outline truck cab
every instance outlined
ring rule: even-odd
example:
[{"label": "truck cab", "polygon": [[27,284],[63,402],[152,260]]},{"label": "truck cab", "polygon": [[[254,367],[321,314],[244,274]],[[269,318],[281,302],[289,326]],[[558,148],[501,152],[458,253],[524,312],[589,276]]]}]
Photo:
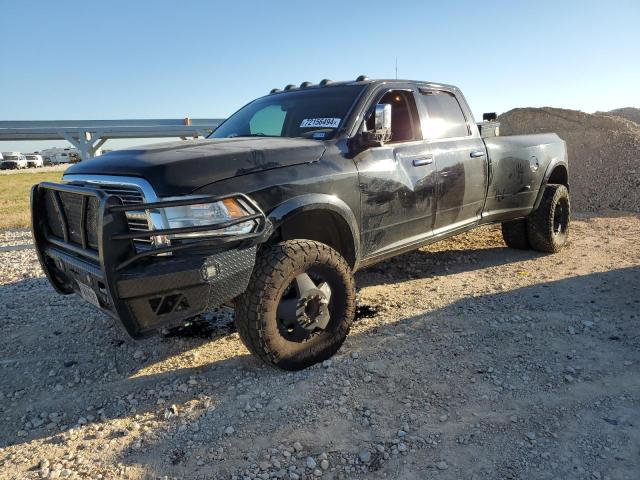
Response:
[{"label": "truck cab", "polygon": [[[365,141],[356,150],[354,161],[357,168],[362,195],[363,247],[370,263],[395,253],[398,248],[407,249],[428,239],[465,228],[480,221],[487,191],[489,170],[486,148],[464,98],[457,88],[448,85],[410,82],[390,82],[380,86],[372,92],[374,108],[389,105],[391,112],[388,140],[379,145]],[[375,114],[370,114],[354,136],[355,140],[366,138],[368,132],[374,131]]]}]

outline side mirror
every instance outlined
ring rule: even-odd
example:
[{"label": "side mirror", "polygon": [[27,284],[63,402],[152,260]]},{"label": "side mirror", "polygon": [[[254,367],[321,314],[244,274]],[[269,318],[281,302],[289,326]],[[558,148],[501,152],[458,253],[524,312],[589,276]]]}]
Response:
[{"label": "side mirror", "polygon": [[385,130],[391,131],[391,111],[392,107],[391,104],[377,104],[375,107],[375,125],[374,130],[378,131]]},{"label": "side mirror", "polygon": [[373,130],[362,132],[366,143],[371,146],[380,146],[391,139],[391,120],[392,108],[391,104],[378,104],[375,106],[374,117],[374,128]]}]

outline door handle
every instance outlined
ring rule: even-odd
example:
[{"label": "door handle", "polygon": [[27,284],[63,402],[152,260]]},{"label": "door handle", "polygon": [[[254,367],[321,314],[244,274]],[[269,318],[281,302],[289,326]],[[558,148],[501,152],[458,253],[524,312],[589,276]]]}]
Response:
[{"label": "door handle", "polygon": [[482,150],[478,151],[473,151],[470,153],[470,157],[473,158],[477,158],[485,156],[485,155],[484,151],[480,151]]},{"label": "door handle", "polygon": [[428,165],[432,163],[433,163],[433,156],[429,155],[430,156],[426,156],[418,158],[414,158],[412,161],[413,166],[416,167]]}]

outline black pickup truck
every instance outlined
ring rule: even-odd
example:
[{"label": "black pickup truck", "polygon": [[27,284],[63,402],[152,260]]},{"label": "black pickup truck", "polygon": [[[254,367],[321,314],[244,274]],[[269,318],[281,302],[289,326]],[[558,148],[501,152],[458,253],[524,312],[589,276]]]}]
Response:
[{"label": "black pickup truck", "polygon": [[300,369],[328,358],[338,350],[349,331],[356,305],[353,271],[484,224],[500,223],[507,246],[556,253],[566,242],[570,216],[566,144],[555,134],[500,137],[495,117],[476,124],[463,94],[454,86],[419,81],[372,80],[362,76],[353,81],[292,84],[249,103],[222,123],[208,139],[173,142],[118,151],[69,167],[61,184],[40,183],[31,190],[33,235],[42,268],[57,291],[64,294],[76,293],[118,320],[135,339],[180,323],[219,305],[234,306],[239,335],[249,350],[267,363],[286,369]]}]

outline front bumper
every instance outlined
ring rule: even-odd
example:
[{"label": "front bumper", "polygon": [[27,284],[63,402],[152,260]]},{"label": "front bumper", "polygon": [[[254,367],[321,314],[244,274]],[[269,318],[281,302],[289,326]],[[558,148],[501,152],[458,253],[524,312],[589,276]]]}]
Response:
[{"label": "front bumper", "polygon": [[0,163],[0,169],[4,170],[9,169],[17,169],[19,168],[19,164],[15,162],[8,161],[4,161]]},{"label": "front bumper", "polygon": [[[166,327],[178,324],[186,319],[233,299],[246,289],[255,261],[257,245],[264,237],[269,222],[259,208],[244,195],[237,194],[257,212],[241,220],[255,220],[257,226],[248,234],[206,238],[195,241],[137,252],[132,239],[141,236],[141,232],[129,232],[126,211],[148,210],[186,204],[185,200],[162,201],[149,204],[123,205],[120,199],[98,189],[45,182],[34,186],[31,193],[33,237],[40,262],[50,282],[59,293],[67,294],[76,293],[116,319],[133,338],[140,338]],[[146,236],[166,235],[206,230],[200,226],[176,229],[152,230]],[[208,227],[206,231],[220,229],[240,222],[236,220]],[[219,199],[210,197],[201,201],[215,201]],[[52,222],[60,222],[52,227]]]}]

